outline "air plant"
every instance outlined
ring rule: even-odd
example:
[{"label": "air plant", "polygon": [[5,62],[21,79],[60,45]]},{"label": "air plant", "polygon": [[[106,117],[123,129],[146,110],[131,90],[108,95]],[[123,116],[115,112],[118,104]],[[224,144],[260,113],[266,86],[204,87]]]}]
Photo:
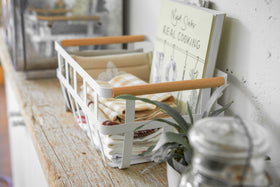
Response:
[{"label": "air plant", "polygon": [[[117,99],[136,100],[140,100],[144,102],[152,104],[162,109],[162,111],[168,114],[173,120],[173,122],[163,118],[158,119],[154,119],[151,121],[157,121],[165,123],[175,128],[177,132],[165,132],[164,136],[164,141],[161,145],[151,146],[143,153],[139,155],[144,156],[152,154],[152,160],[155,162],[152,164],[143,171],[144,172],[155,165],[166,161],[176,170],[180,173],[184,171],[186,167],[190,165],[192,157],[193,151],[191,146],[189,142],[188,135],[189,129],[194,125],[194,120],[191,108],[189,104],[187,104],[188,114],[188,121],[186,121],[182,115],[174,108],[165,103],[161,102],[138,97],[130,95],[122,95],[115,98]],[[223,92],[227,85],[225,85],[216,89],[210,98],[202,114],[202,118],[208,117],[217,116],[229,108],[233,102],[231,102],[218,109],[213,110],[217,100],[222,96]],[[136,131],[144,126],[149,124],[150,122],[142,125],[134,130]]]}]

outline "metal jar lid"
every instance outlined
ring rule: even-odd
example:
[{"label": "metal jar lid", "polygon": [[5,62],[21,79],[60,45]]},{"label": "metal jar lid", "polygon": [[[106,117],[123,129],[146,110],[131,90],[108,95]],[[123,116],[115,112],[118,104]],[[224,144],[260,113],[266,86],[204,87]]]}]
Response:
[{"label": "metal jar lid", "polygon": [[[195,150],[201,154],[209,157],[213,157],[221,159],[229,159],[233,161],[243,160],[247,158],[248,154],[249,146],[249,139],[246,134],[245,129],[236,118],[232,117],[209,117],[197,121],[192,128],[189,133],[190,141]],[[255,123],[246,121],[245,124],[252,139],[253,151],[252,157],[264,157],[265,153],[267,153],[269,147],[269,143],[267,133],[264,128],[260,125]]]}]

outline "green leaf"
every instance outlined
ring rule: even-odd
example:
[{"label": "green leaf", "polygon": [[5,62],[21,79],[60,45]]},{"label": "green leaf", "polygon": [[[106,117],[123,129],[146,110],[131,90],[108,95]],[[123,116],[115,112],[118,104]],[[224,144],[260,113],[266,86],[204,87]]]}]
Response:
[{"label": "green leaf", "polygon": [[184,150],[184,157],[185,161],[189,164],[191,163],[193,153],[192,150],[186,150],[188,149]]},{"label": "green leaf", "polygon": [[188,114],[190,119],[190,123],[193,124],[194,123],[192,113],[192,111],[190,107],[189,103],[187,103]]},{"label": "green leaf", "polygon": [[182,128],[175,123],[172,122],[165,119],[159,118],[157,119],[152,119],[152,121],[156,121],[163,122],[169,124],[169,125],[174,127],[174,129],[175,127],[178,132],[182,132]]},{"label": "green leaf", "polygon": [[184,134],[183,137],[181,134],[170,132],[166,132],[166,136],[168,140],[168,142],[174,142],[182,145],[187,149],[191,149],[191,147],[188,141],[187,142],[187,138]]},{"label": "green leaf", "polygon": [[164,152],[168,152],[170,150],[175,149],[179,146],[178,143],[172,142],[167,142],[165,143],[161,146],[160,147],[157,151],[156,149],[156,153],[154,155],[156,156],[161,155],[159,156],[163,156]]},{"label": "green leaf", "polygon": [[167,149],[174,148],[178,147],[178,144],[174,142],[167,142],[160,147],[163,149]]},{"label": "green leaf", "polygon": [[134,129],[134,132],[138,131],[140,129],[146,125],[150,123],[150,120],[149,123],[148,123],[141,125],[138,127]]},{"label": "green leaf", "polygon": [[142,175],[144,173],[151,168],[157,165],[166,161],[167,160],[162,160],[159,162],[155,162],[144,169],[141,173]]},{"label": "green leaf", "polygon": [[167,123],[169,125],[174,127],[174,129],[175,127],[177,131],[182,132],[182,131],[181,127],[177,125],[177,124],[167,120],[160,118],[156,118],[158,119],[152,119],[149,121],[141,125],[134,129],[134,133],[135,132],[139,130],[145,126],[151,123],[153,122],[151,121],[157,121]]},{"label": "green leaf", "polygon": [[213,116],[211,117],[217,116],[221,113],[228,109],[233,103],[233,101],[229,103],[223,106],[223,107],[212,112],[210,112],[209,116]]},{"label": "green leaf", "polygon": [[172,159],[172,164],[174,169],[180,173],[182,173],[187,169],[187,165],[189,164],[185,163],[178,162],[174,159]]},{"label": "green leaf", "polygon": [[160,108],[165,111],[168,115],[174,119],[181,128],[182,128],[183,132],[187,133],[191,125],[185,121],[185,120],[181,115],[181,114],[167,104],[165,103],[153,100],[145,99],[147,98],[142,98],[131,95],[119,95],[121,96],[117,96],[116,99],[136,100],[140,100],[145,102],[148,103],[152,104]]},{"label": "green leaf", "polygon": [[[180,160],[182,162],[185,162],[184,155],[182,154],[180,154],[172,152],[170,155],[170,157],[174,158],[172,159]],[[184,161],[182,161],[182,160],[183,160]]]},{"label": "green leaf", "polygon": [[134,129],[134,132],[138,131],[138,130],[147,125],[151,123],[151,121],[147,121],[147,122],[141,125]]},{"label": "green leaf", "polygon": [[221,87],[217,88],[209,99],[202,114],[203,114],[202,117],[202,118],[207,117],[211,114],[210,113],[212,110],[218,99],[222,96],[223,92],[228,86],[228,83],[227,85],[219,86]]},{"label": "green leaf", "polygon": [[167,157],[168,157],[169,153],[173,150],[177,148],[179,145],[176,143],[172,142],[168,142],[164,144],[157,150],[156,151],[153,155],[152,157],[154,162],[157,162],[157,160],[161,160]]},{"label": "green leaf", "polygon": [[153,149],[154,149],[155,145],[150,146],[145,152],[144,152],[140,154],[137,155],[139,156],[146,156],[152,153]]}]

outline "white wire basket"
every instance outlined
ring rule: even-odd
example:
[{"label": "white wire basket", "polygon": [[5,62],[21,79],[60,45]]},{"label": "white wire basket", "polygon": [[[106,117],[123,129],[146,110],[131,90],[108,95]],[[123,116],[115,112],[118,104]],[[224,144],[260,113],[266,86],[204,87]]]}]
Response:
[{"label": "white wire basket", "polygon": [[[226,81],[225,74],[220,77],[215,77],[193,80],[179,81],[160,83],[147,84],[138,86],[114,87],[105,87],[99,84],[98,81],[88,74],[87,70],[82,68],[79,64],[64,48],[68,46],[95,45],[114,43],[126,43],[143,41],[146,37],[142,36],[125,36],[107,37],[87,39],[81,39],[65,40],[55,43],[55,48],[58,55],[58,63],[57,76],[60,82],[65,100],[66,106],[70,108],[81,127],[85,130],[96,149],[100,150],[104,160],[112,167],[127,168],[132,164],[136,164],[151,161],[151,157],[146,157],[138,156],[139,152],[145,151],[147,147],[157,143],[162,133],[166,131],[170,131],[173,129],[164,123],[154,121],[148,125],[141,127],[138,132],[150,133],[146,136],[136,136],[135,129],[142,125],[143,121],[135,122],[135,101],[127,100],[126,103],[125,123],[116,125],[108,126],[104,125],[104,119],[98,110],[99,98],[113,98],[119,95],[126,94],[139,95],[186,90],[193,89],[201,89],[199,104],[199,108],[203,108],[203,104],[210,98],[210,88],[223,85]],[[93,100],[88,99],[87,95],[90,90],[94,90],[93,95]],[[199,119],[201,116],[200,112],[194,114],[194,119]],[[82,88],[81,90],[77,82],[82,82]],[[118,140],[117,143],[110,142],[110,140]],[[171,117],[167,119],[172,121]],[[187,119],[189,117],[183,116]]]}]

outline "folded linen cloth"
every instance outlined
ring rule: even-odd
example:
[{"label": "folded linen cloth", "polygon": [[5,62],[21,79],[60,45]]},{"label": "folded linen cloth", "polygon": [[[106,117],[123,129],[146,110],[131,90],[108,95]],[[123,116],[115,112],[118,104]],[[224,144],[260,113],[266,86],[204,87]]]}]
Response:
[{"label": "folded linen cloth", "polygon": [[[110,98],[106,98],[98,97],[98,120],[101,125],[111,126],[112,125],[117,125],[121,123],[125,123],[125,116],[126,104],[125,100]],[[113,135],[105,135],[101,134],[97,135],[93,127],[89,130],[88,125],[86,128],[85,126],[82,113],[81,121],[79,117],[77,120],[81,122],[80,125],[87,132],[88,136],[93,138],[97,148],[102,148],[98,145],[99,141],[98,137],[100,137],[103,149],[103,152],[107,158],[113,162],[119,160],[122,156],[124,136],[123,134]],[[156,145],[159,140],[162,133],[162,129],[150,129],[146,130],[141,130],[134,132],[133,146],[131,155],[132,160],[137,161],[144,158],[137,155],[144,152],[152,145]],[[152,119],[157,118],[161,118],[168,117],[168,115],[161,111],[161,109],[151,104],[140,101],[135,101],[135,121],[140,121]],[[109,81],[97,81],[101,87],[116,87],[138,85],[147,84],[146,82],[131,74],[126,73],[115,77]],[[142,95],[138,97],[146,98],[167,103],[168,104],[175,107],[175,98],[171,94],[167,93],[161,93],[155,94]],[[95,94],[93,89],[88,86],[87,93],[87,97],[89,102],[89,106],[92,111],[94,110],[93,103]]]},{"label": "folded linen cloth", "polygon": [[[87,133],[88,137],[92,138],[93,141],[97,149],[101,149],[101,144],[102,142],[103,152],[106,157],[107,158],[112,161],[117,161],[122,158],[124,136],[123,134],[111,135],[107,135],[99,134],[99,136],[96,133],[94,127],[90,127],[87,123],[83,112],[79,110],[79,115],[76,111],[76,119],[80,127]],[[137,155],[144,152],[151,146],[157,144],[159,140],[162,133],[162,129],[149,129],[147,130],[141,130],[134,132],[133,146],[131,156],[132,160],[135,162],[140,159],[144,158]],[[106,123],[104,124],[104,121],[108,121],[103,113],[99,109],[98,114],[99,121],[103,125],[109,125]],[[100,138],[101,142],[99,142],[98,136]],[[92,111],[94,107],[90,107]],[[148,157],[146,161],[149,161]]]},{"label": "folded linen cloth", "polygon": [[[122,99],[106,98],[100,97],[98,105],[99,109],[107,116],[109,120],[119,123],[125,123],[125,117],[126,101]],[[136,100],[135,105],[135,121],[139,121],[148,120],[156,118],[164,118],[169,116],[166,113],[162,112],[160,108],[159,108],[154,105],[141,101]],[[115,77],[108,82],[103,81],[99,81],[100,86],[107,87],[109,86],[114,87],[130,86],[147,84],[146,82],[131,74],[127,73]],[[140,97],[158,101],[163,102],[170,105],[170,106],[175,107],[175,97],[168,93],[158,93],[156,94],[150,94],[138,96]],[[94,90],[89,88],[87,93],[93,97]]]},{"label": "folded linen cloth", "polygon": [[[134,136],[135,140],[133,141],[141,141],[141,142],[146,139],[143,139],[143,137],[146,137],[157,132],[159,130],[157,129],[148,129],[144,130],[139,130],[134,132]],[[88,131],[88,124],[86,120],[86,118],[82,110],[80,110],[75,112],[76,120],[79,125],[84,131]],[[104,114],[99,108],[98,110],[98,118],[99,122],[101,125],[108,126],[119,125],[119,123],[113,122],[107,119],[107,118]],[[116,140],[122,140],[124,139],[123,135],[109,135],[107,136],[113,140],[112,142],[114,142]],[[91,104],[92,103],[90,100],[89,105],[92,107],[90,107],[93,112],[94,110]]]},{"label": "folded linen cloth", "polygon": [[[123,145],[123,140],[113,140],[112,142],[112,139],[108,138],[108,136],[101,135],[101,139],[103,146],[105,156],[111,160],[115,158],[120,158],[122,157]],[[139,141],[133,141],[132,156],[136,156],[144,152],[151,146],[156,145],[161,135],[162,131],[163,130],[158,130],[157,133],[152,134],[144,138],[147,140],[141,140],[143,141],[137,140]]]}]

